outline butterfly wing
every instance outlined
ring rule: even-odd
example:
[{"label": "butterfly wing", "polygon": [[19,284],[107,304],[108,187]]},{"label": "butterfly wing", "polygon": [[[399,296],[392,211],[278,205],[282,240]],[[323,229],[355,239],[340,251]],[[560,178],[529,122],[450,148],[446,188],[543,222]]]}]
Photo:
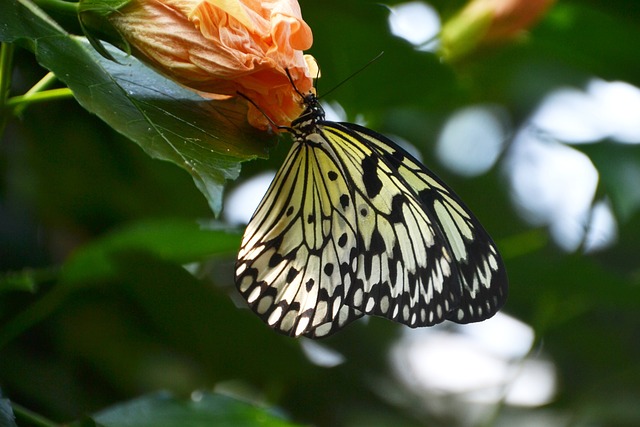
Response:
[{"label": "butterfly wing", "polygon": [[239,290],[253,310],[271,327],[284,334],[295,336],[304,335],[314,338],[329,335],[364,314],[360,310],[344,304],[345,293],[353,275],[351,265],[357,253],[356,222],[353,210],[341,203],[341,194],[347,194],[349,187],[333,156],[326,149],[326,144],[295,143],[249,223],[243,237],[236,267],[236,282]]},{"label": "butterfly wing", "polygon": [[356,211],[359,237],[362,241],[355,284],[347,298],[347,303],[367,314],[380,315],[413,327],[433,325],[447,319],[460,323],[481,321],[494,315],[503,305],[507,296],[507,278],[505,268],[494,243],[475,217],[461,201],[442,181],[405,151],[387,138],[368,129],[354,124],[324,122],[319,126],[348,173],[346,180],[354,184],[353,198],[358,207]]},{"label": "butterfly wing", "polygon": [[311,117],[312,126],[296,133],[297,140],[247,227],[242,242],[236,266],[236,282],[239,290],[253,310],[270,326],[284,334],[317,338],[330,335],[364,314],[378,315],[413,327],[433,325],[448,319],[461,323],[480,321],[492,316],[504,303],[507,293],[507,281],[504,266],[494,244],[476,219],[453,192],[425,167],[390,140],[363,127],[347,123],[317,122]]}]

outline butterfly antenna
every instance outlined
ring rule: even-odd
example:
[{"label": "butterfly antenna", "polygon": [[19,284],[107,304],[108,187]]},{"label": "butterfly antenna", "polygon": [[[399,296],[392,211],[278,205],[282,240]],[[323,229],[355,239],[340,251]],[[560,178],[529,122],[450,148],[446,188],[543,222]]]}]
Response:
[{"label": "butterfly antenna", "polygon": [[341,82],[328,91],[323,94],[322,97],[323,97],[331,93],[340,87],[345,83],[363,71],[380,58],[384,53],[384,51],[381,51],[380,53],[370,60],[359,69],[354,72]]},{"label": "butterfly antenna", "polygon": [[294,80],[292,77],[288,68],[285,68],[285,71],[288,78],[290,82],[296,93],[302,97],[304,100],[305,96],[305,95],[300,92],[300,91],[295,84]]}]

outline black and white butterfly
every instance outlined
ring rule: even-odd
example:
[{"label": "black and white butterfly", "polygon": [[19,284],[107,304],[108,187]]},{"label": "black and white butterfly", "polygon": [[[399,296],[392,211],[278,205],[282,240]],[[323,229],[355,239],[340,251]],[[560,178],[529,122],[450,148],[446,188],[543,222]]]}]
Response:
[{"label": "black and white butterfly", "polygon": [[386,137],[356,124],[326,121],[317,97],[311,93],[302,97],[306,109],[288,128],[295,143],[248,225],[243,237],[236,265],[236,285],[251,308],[271,327],[284,334],[317,338],[328,336],[365,314],[380,316],[413,327],[429,326],[449,320],[459,323],[477,322],[491,317],[504,305],[507,295],[507,278],[503,262],[493,241],[470,211],[445,184],[417,160]]}]

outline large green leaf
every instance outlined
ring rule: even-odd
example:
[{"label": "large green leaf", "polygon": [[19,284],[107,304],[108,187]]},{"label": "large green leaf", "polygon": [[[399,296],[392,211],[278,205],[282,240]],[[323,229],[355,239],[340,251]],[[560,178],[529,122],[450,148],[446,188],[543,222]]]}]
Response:
[{"label": "large green leaf", "polygon": [[163,260],[179,263],[186,263],[201,260],[208,256],[219,254],[231,254],[238,250],[240,234],[220,230],[205,230],[192,221],[172,219],[141,222],[117,230],[77,250],[67,261],[63,267],[61,281],[73,285],[89,282],[109,280],[116,269],[117,259],[129,253],[144,253],[151,254]]},{"label": "large green leaf", "polygon": [[[260,407],[222,395],[209,393],[202,393],[189,400],[181,400],[164,393],[160,393],[142,397],[130,402],[118,405],[100,412],[92,418],[97,425],[108,427],[165,427],[246,426],[281,427],[298,425],[287,421],[267,409]],[[72,426],[96,425],[85,421]]]},{"label": "large green leaf", "polygon": [[19,43],[34,52],[40,64],[51,71],[71,88],[78,102],[89,111],[98,115],[111,126],[137,143],[151,156],[173,162],[189,172],[200,190],[205,194],[214,212],[220,212],[222,189],[226,180],[237,178],[241,161],[265,156],[267,146],[272,137],[249,126],[246,119],[246,105],[235,100],[214,101],[205,99],[155,72],[134,58],[112,48],[108,51],[118,62],[109,61],[98,54],[85,38],[68,34],[29,0],[0,0],[2,15],[0,19],[0,37],[2,41]]}]

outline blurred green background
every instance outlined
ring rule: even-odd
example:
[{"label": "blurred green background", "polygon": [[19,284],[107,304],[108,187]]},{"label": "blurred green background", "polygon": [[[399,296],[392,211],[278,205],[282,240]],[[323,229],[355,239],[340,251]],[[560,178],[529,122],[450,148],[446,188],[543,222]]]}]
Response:
[{"label": "blurred green background", "polygon": [[[455,189],[494,238],[503,255],[510,276],[510,296],[503,312],[519,321],[514,338],[499,327],[486,330],[490,339],[524,340],[524,347],[501,354],[488,344],[452,348],[449,359],[434,357],[429,344],[474,335],[451,326],[416,332],[380,319],[357,322],[315,347],[306,340],[296,340],[274,333],[240,303],[233,284],[233,266],[243,227],[215,219],[206,200],[187,172],[170,163],[151,159],[144,151],[71,99],[31,106],[6,126],[0,148],[0,381],[3,397],[58,422],[68,422],[162,389],[188,399],[196,389],[227,394],[274,409],[279,416],[304,425],[351,426],[391,425],[416,426],[640,426],[640,193],[640,138],[622,141],[614,132],[640,118],[640,49],[640,4],[635,0],[559,0],[534,29],[510,43],[476,51],[452,65],[390,33],[387,8],[374,1],[302,0],[303,16],[315,33],[312,53],[323,69],[317,92],[322,96],[384,50],[384,55],[322,100],[340,102],[348,121],[363,121],[369,128],[412,143],[427,165]],[[498,123],[500,144],[486,171],[470,173],[437,155],[443,129],[460,113],[474,106]],[[554,110],[547,114],[576,129],[590,128],[594,137],[563,138],[536,120],[547,97],[562,87],[591,102],[588,117],[584,105],[571,104],[563,110],[574,122]],[[22,94],[45,74],[31,52],[20,47],[15,50],[12,94]],[[499,373],[472,389],[437,382],[422,371],[456,372],[467,378],[495,371],[477,363],[476,350],[500,366]],[[290,145],[286,138],[273,147],[269,159],[243,163],[239,180],[227,184],[227,194],[263,171],[278,169]],[[535,395],[535,382],[526,383],[521,376],[532,362],[541,369],[530,374],[547,380],[547,390],[537,399],[515,399],[516,385]],[[595,93],[594,85],[624,81],[624,93],[612,92],[613,114]],[[466,2],[441,0],[430,2],[444,22]],[[612,120],[609,132],[593,132],[595,120]],[[473,130],[461,158],[476,156]],[[592,240],[583,237],[595,229],[601,234]],[[329,361],[317,361],[327,351]]]}]

